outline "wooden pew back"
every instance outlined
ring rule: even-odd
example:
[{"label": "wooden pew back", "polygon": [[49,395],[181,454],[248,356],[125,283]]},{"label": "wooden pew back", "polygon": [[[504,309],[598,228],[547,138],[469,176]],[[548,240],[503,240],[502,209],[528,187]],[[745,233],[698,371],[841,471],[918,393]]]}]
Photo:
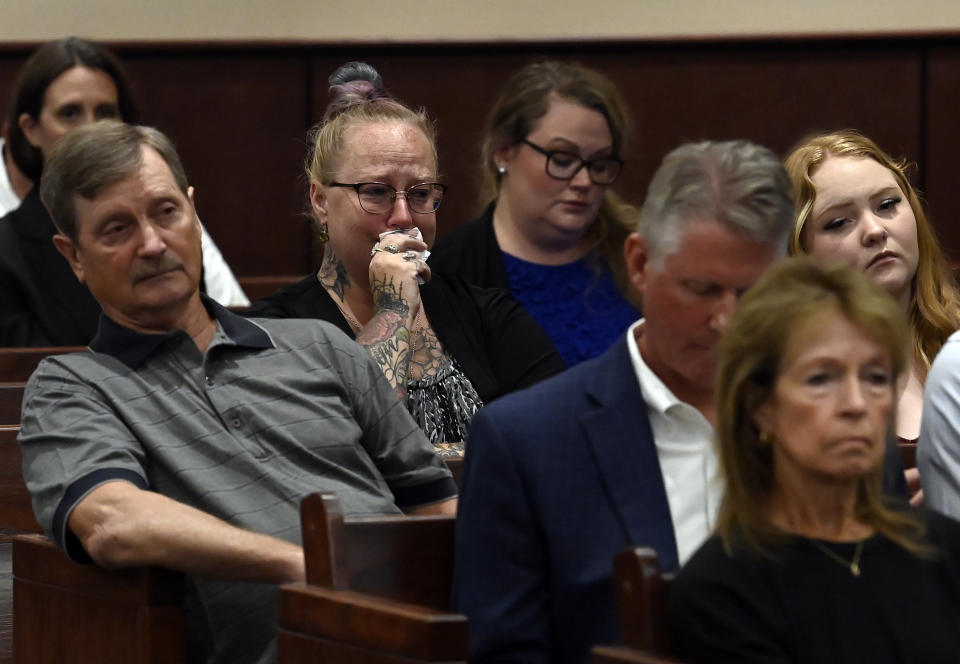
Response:
[{"label": "wooden pew back", "polygon": [[10,382],[6,383],[0,383],[0,425],[19,425],[25,385],[23,382]]},{"label": "wooden pew back", "polygon": [[441,662],[465,661],[467,653],[467,622],[465,616],[448,612],[453,560],[454,518],[389,516],[344,518],[334,494],[313,494],[304,500],[301,508],[307,584],[288,584],[281,589],[279,601],[279,664],[305,664],[309,662],[383,664],[405,662]]},{"label": "wooden pew back", "polygon": [[25,383],[41,361],[51,355],[83,351],[84,347],[29,347],[27,348],[0,348],[0,382],[17,383]]},{"label": "wooden pew back", "polygon": [[12,536],[21,533],[39,533],[40,529],[33,512],[30,496],[23,479],[21,453],[16,439],[20,429],[15,425],[0,425],[0,542],[9,542]]},{"label": "wooden pew back", "polygon": [[448,517],[426,517],[382,516],[345,519],[334,493],[308,495],[301,505],[303,542],[306,553],[306,575],[308,584],[342,590],[350,590],[441,609],[449,607],[453,566],[454,518]]},{"label": "wooden pew back", "polygon": [[666,609],[668,591],[673,575],[664,574],[655,551],[651,548],[635,547],[619,553],[614,559],[614,571],[621,636],[624,645],[620,647],[598,647],[593,649],[593,664],[633,663],[638,664],[679,664],[679,660],[671,658],[672,649],[669,640]]},{"label": "wooden pew back", "polygon": [[36,521],[32,508],[29,494],[23,481],[20,452],[16,439],[19,432],[19,426],[0,426],[0,664],[6,664],[12,661],[13,648],[12,551],[12,537],[19,533],[38,533],[40,528]]},{"label": "wooden pew back", "polygon": [[156,568],[141,568],[119,571],[108,571],[92,565],[77,565],[42,535],[17,535],[13,543],[14,602],[14,661],[18,664],[48,664],[52,662],[70,662],[74,664],[101,664],[105,662],[123,662],[129,664],[176,664],[184,661],[183,578],[178,573]]}]

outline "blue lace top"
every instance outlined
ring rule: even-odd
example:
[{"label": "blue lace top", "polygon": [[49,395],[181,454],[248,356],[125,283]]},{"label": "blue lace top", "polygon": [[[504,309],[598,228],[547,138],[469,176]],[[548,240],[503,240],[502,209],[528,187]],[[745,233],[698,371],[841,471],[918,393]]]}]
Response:
[{"label": "blue lace top", "polygon": [[513,295],[538,322],[553,342],[558,352],[568,367],[601,354],[641,315],[619,292],[609,269],[604,266],[597,269],[598,259],[591,255],[572,263],[554,266],[531,263],[503,252],[507,275]]}]

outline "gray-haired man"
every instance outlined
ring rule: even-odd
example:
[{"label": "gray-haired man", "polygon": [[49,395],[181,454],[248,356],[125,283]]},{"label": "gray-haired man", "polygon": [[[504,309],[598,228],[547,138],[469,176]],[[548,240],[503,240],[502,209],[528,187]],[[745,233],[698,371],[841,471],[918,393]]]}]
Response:
[{"label": "gray-haired man", "polygon": [[200,229],[183,169],[170,142],[156,130],[110,122],[77,129],[62,140],[46,164],[40,194],[59,229],[55,244],[104,309],[98,332],[88,352],[52,358],[42,363],[28,384],[20,438],[26,479],[38,518],[47,533],[75,559],[91,558],[104,567],[159,565],[190,574],[188,614],[189,661],[266,662],[275,660],[275,584],[304,577],[298,517],[299,499],[313,490],[335,490],[347,512],[453,512],[455,487],[447,471],[365,351],[329,325],[313,321],[248,321],[200,296]]},{"label": "gray-haired man", "polygon": [[469,436],[458,520],[455,603],[470,618],[471,662],[583,662],[593,644],[617,642],[611,562],[615,554],[631,545],[654,546],[667,570],[677,567],[708,537],[721,496],[713,445],[713,383],[718,341],[741,295],[782,254],[794,217],[789,181],[777,157],[767,149],[745,141],[686,144],[669,153],[653,178],[637,230],[626,241],[625,254],[630,281],[642,292],[645,315],[605,355],[488,406],[475,419]]}]

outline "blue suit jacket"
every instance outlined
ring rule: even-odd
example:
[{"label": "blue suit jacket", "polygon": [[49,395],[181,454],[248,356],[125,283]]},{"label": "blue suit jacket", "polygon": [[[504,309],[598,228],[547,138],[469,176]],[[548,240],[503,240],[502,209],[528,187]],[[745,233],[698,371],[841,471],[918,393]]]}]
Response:
[{"label": "blue suit jacket", "polygon": [[471,662],[492,661],[529,662],[585,662],[593,644],[619,642],[611,564],[615,554],[632,545],[653,546],[666,570],[677,567],[676,543],[659,463],[643,400],[624,336],[608,352],[529,389],[506,396],[482,410],[473,421],[467,446],[458,514],[454,605],[469,617]]}]

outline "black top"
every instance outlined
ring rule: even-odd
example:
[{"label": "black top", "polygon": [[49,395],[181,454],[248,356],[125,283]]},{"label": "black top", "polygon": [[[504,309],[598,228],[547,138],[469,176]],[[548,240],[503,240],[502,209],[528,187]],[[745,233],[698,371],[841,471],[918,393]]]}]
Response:
[{"label": "black top", "polygon": [[491,203],[481,217],[438,239],[432,248],[428,263],[434,271],[457,274],[465,278],[468,282],[484,288],[500,288],[509,289],[510,285],[502,252],[497,242],[493,227],[493,217],[494,203]]},{"label": "black top", "polygon": [[[505,290],[477,288],[468,284],[459,276],[434,272],[430,281],[421,287],[421,300],[437,337],[450,354],[459,364],[485,403],[511,391],[531,385],[562,370],[564,366],[552,344],[537,324]],[[283,288],[253,305],[245,314],[251,316],[282,318],[318,318],[334,324],[354,339],[354,332],[314,273],[296,284]]]},{"label": "black top", "polygon": [[[718,536],[712,538],[690,559],[670,589],[668,613],[676,655],[692,663],[807,663],[934,664],[960,661],[960,524],[933,512],[920,512],[928,521],[929,540],[939,553],[932,560],[918,557],[877,534],[864,542],[860,563],[861,575],[855,578],[848,568],[823,552],[809,539],[797,537],[774,549],[774,560],[738,550],[729,558]],[[856,543],[820,543],[848,562],[855,556]]]},{"label": "black top", "polygon": [[19,207],[0,219],[0,346],[76,346],[88,344],[96,333],[101,308],[87,288],[75,276],[67,261],[54,246],[52,238],[57,231],[46,209],[41,203],[37,187],[33,187]]}]

